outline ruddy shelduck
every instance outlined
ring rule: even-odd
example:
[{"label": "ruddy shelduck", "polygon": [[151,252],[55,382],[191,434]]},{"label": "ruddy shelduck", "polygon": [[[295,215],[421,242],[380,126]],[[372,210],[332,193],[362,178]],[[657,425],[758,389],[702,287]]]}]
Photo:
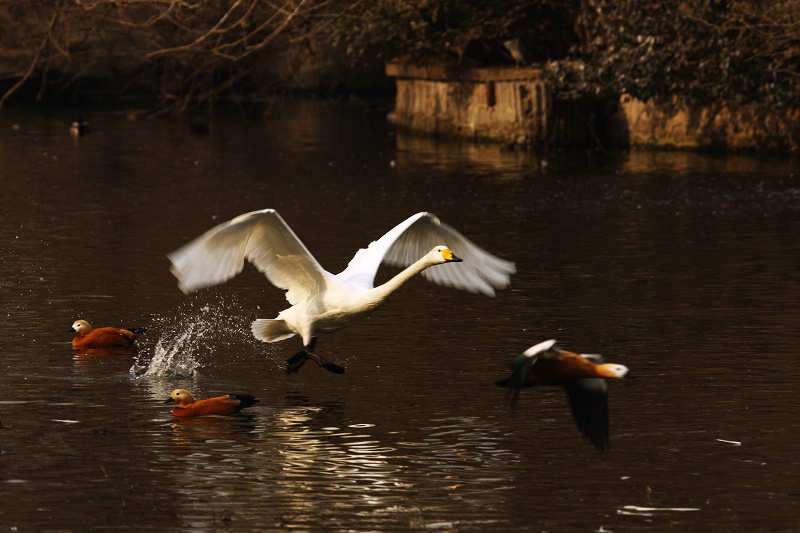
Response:
[{"label": "ruddy shelduck", "polygon": [[634,377],[626,366],[619,364],[606,364],[600,355],[590,354],[578,354],[563,350],[557,346],[555,340],[549,340],[531,347],[511,362],[512,373],[509,378],[498,381],[496,385],[509,388],[512,399],[512,408],[515,407],[521,389],[528,386],[555,385],[563,386],[566,390],[573,417],[580,431],[590,442],[601,450],[609,448],[609,424],[607,394],[607,379]]},{"label": "ruddy shelduck", "polygon": [[71,122],[70,131],[71,136],[76,137],[82,137],[90,132],[90,126],[89,122],[81,118]]},{"label": "ruddy shelduck", "polygon": [[[417,273],[438,284],[494,296],[495,290],[508,287],[510,275],[516,271],[514,263],[496,257],[477,246],[452,227],[442,224],[434,214],[422,212],[410,217],[364,249],[358,251],[343,271],[336,275],[324,270],[275,209],[247,213],[217,226],[167,256],[172,262],[171,272],[179,279],[179,287],[186,293],[227,281],[242,271],[245,260],[250,261],[275,286],[287,291],[285,295],[291,307],[282,311],[273,319],[257,319],[251,325],[252,335],[265,342],[277,342],[299,334],[304,348],[287,361],[287,373],[296,372],[310,358],[323,368],[336,373],[343,373],[345,368],[326,361],[313,352],[317,338],[334,332],[371,313],[391,294]],[[373,281],[382,262],[406,269],[376,288]],[[459,267],[429,268],[446,263],[459,263]],[[462,258],[457,257],[449,246],[458,251]]]},{"label": "ruddy shelduck", "polygon": [[146,331],[146,328],[121,329],[112,327],[104,327],[95,329],[85,320],[76,320],[68,331],[77,333],[77,335],[72,341],[73,348],[90,348],[123,347],[130,346],[138,336]]},{"label": "ruddy shelduck", "polygon": [[239,412],[241,410],[252,406],[259,401],[251,395],[243,394],[232,394],[196,401],[191,393],[184,389],[176,389],[171,393],[171,397],[165,401],[165,403],[174,402],[178,404],[171,412],[173,416],[183,418],[214,415],[228,415]]}]

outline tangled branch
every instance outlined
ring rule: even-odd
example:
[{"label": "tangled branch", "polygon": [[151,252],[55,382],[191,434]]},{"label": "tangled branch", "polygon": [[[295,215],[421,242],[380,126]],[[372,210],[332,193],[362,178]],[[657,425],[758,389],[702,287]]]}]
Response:
[{"label": "tangled branch", "polygon": [[[163,103],[176,112],[182,112],[190,106],[210,105],[222,95],[238,91],[250,91],[271,83],[280,76],[293,76],[292,72],[280,74],[286,66],[273,60],[278,54],[298,45],[308,46],[308,42],[336,17],[338,4],[347,4],[346,0],[236,0],[230,3],[217,0],[78,0],[68,3],[63,0],[51,0],[35,12],[25,10],[26,0],[17,0],[0,4],[0,18],[25,20],[17,34],[0,37],[0,48],[14,51],[13,56],[19,58],[33,50],[24,69],[18,68],[11,77],[17,82],[2,95],[0,105],[36,75],[41,77],[43,90],[48,83],[48,72],[69,73],[107,70],[110,76],[130,78],[128,85],[159,87]],[[48,25],[42,24],[45,12],[49,18]],[[35,47],[32,42],[35,37],[40,41]]]}]

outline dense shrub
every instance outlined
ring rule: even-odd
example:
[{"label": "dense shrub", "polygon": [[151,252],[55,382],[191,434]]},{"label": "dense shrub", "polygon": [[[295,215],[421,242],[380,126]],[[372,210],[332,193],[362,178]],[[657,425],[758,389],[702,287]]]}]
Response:
[{"label": "dense shrub", "polygon": [[721,99],[732,103],[755,102],[778,107],[800,104],[800,3],[791,1],[769,0],[763,2],[707,0],[665,0],[654,2],[635,0],[586,0],[580,16],[585,32],[585,39],[572,47],[566,59],[549,62],[549,70],[564,95],[630,94],[641,99],[681,96],[691,102],[705,102]]},{"label": "dense shrub", "polygon": [[512,62],[501,43],[508,38],[520,38],[527,48],[530,62],[545,67],[561,97],[604,97],[627,93],[642,99],[680,96],[691,102],[706,102],[721,99],[734,103],[755,101],[770,106],[800,106],[800,2],[781,0],[752,1],[692,0],[535,0],[476,2],[465,0],[404,0],[388,2],[356,2],[337,26],[331,41],[345,46],[353,58],[364,58],[371,54],[418,62],[456,62],[470,66]]},{"label": "dense shrub", "polygon": [[542,61],[563,57],[574,41],[573,26],[576,15],[573,11],[576,3],[564,0],[495,0],[488,2],[474,2],[467,0],[402,0],[394,1],[354,2],[344,9],[327,35],[334,47],[345,49],[348,56],[354,64],[380,59],[398,59],[422,64],[443,62],[468,66],[480,66],[513,63],[513,59],[502,44],[506,39],[518,38],[524,41],[530,61]]}]

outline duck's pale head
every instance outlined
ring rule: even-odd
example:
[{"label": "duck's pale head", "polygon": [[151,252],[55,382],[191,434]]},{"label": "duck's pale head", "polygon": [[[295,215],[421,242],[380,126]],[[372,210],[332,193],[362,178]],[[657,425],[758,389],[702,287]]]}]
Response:
[{"label": "duck's pale head", "polygon": [[168,403],[172,401],[178,404],[179,407],[187,406],[195,402],[193,395],[187,390],[183,389],[175,389],[171,394],[170,398],[163,403]]},{"label": "duck's pale head", "polygon": [[85,334],[89,333],[92,329],[92,327],[88,321],[82,320],[78,320],[73,323],[71,329],[67,332],[74,332],[78,333]]},{"label": "duck's pale head", "polygon": [[604,364],[599,366],[603,369],[602,370],[604,377],[613,378],[619,378],[634,377],[627,366],[619,364]]}]

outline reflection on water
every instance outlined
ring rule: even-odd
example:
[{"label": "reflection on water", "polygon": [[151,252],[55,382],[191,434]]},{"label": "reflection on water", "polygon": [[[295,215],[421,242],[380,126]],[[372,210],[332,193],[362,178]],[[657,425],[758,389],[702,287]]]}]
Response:
[{"label": "reflection on water", "polygon": [[433,142],[428,138],[403,132],[397,134],[396,153],[396,163],[400,169],[411,166],[417,171],[421,168],[445,169],[449,172],[462,172],[474,175],[493,182],[520,181],[531,175],[544,171],[548,165],[547,158],[541,154],[520,150],[511,150],[500,145],[461,142],[443,143]]},{"label": "reflection on water", "polygon": [[[255,123],[213,116],[210,135],[195,137],[167,119],[127,123],[122,114],[84,111],[94,130],[75,144],[68,134],[72,113],[32,114],[3,110],[0,125],[0,293],[6,319],[0,322],[0,419],[15,430],[0,432],[0,525],[22,531],[85,531],[114,529],[166,531],[272,530],[391,531],[411,530],[506,531],[793,531],[800,517],[795,491],[798,468],[798,341],[800,181],[794,160],[636,152],[620,154],[531,153],[400,135],[356,107],[301,102]],[[300,347],[294,342],[262,344],[249,333],[253,319],[272,316],[286,306],[285,297],[250,266],[226,285],[185,296],[178,290],[165,255],[220,221],[267,206],[279,211],[322,264],[341,271],[356,250],[417,211],[432,211],[490,251],[518,263],[511,288],[492,299],[411,280],[373,316],[323,340],[323,355],[349,367],[338,377],[313,367],[285,377],[282,362]],[[542,387],[524,395],[513,418],[493,382],[505,376],[509,359],[526,347],[552,337],[580,352],[603,354],[636,370],[634,383],[610,384],[611,450],[600,455],[575,430],[562,390]],[[253,393],[261,402],[247,412],[227,417],[174,420],[165,401],[174,388],[187,388],[200,398],[230,393]],[[78,317],[105,324],[135,324],[149,328],[131,350],[74,352],[64,330]]]},{"label": "reflection on water", "polygon": [[[265,518],[258,508],[280,508],[282,512],[263,527],[313,528],[322,521],[340,527],[373,528],[417,528],[442,523],[441,519],[427,519],[428,512],[440,515],[449,500],[476,507],[476,511],[502,505],[509,487],[507,480],[511,473],[499,474],[518,462],[513,453],[501,447],[499,429],[474,418],[459,420],[432,420],[433,425],[422,429],[419,442],[394,441],[372,423],[358,423],[338,426],[326,424],[342,416],[343,405],[331,404],[327,406],[271,408],[263,409],[256,415],[175,420],[171,425],[171,451],[158,461],[169,464],[171,484],[188,493],[179,500],[186,515],[198,515],[197,502],[213,507],[217,514],[225,513],[239,525]],[[487,524],[498,520],[479,516],[479,511],[474,518],[461,515],[452,517],[452,523]],[[252,493],[247,488],[254,483],[259,489]],[[208,517],[194,523],[201,525]]]}]

